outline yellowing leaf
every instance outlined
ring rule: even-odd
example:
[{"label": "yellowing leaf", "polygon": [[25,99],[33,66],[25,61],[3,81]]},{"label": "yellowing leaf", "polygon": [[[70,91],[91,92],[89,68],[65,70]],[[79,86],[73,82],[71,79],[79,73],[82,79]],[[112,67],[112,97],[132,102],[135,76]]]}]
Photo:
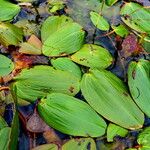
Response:
[{"label": "yellowing leaf", "polygon": [[106,31],[109,30],[110,27],[109,24],[105,18],[101,15],[97,13],[92,11],[91,13],[90,11],[90,18],[92,22],[98,29]]}]

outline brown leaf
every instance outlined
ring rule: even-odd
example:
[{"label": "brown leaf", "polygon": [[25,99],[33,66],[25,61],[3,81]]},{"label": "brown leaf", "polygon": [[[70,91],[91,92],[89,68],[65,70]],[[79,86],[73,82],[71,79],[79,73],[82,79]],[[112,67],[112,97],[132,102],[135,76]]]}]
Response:
[{"label": "brown leaf", "polygon": [[140,54],[138,53],[142,52],[142,48],[140,44],[139,45],[137,37],[133,34],[131,34],[127,36],[123,41],[122,46],[122,51],[121,49],[120,54],[122,58],[126,58],[130,56]]}]

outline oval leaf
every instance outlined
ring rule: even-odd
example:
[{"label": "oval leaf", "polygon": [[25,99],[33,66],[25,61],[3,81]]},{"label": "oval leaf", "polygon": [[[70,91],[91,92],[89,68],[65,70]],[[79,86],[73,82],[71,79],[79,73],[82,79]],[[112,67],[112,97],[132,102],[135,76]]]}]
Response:
[{"label": "oval leaf", "polygon": [[0,54],[0,76],[4,76],[9,74],[14,68],[14,64],[13,63],[10,59],[5,56]]},{"label": "oval leaf", "polygon": [[99,46],[92,44],[85,44],[80,50],[71,56],[71,59],[75,62],[82,65],[93,68],[106,68],[111,65],[111,64],[113,61],[113,59],[110,53],[105,49],[100,46]]},{"label": "oval leaf", "polygon": [[84,38],[84,36],[85,32],[83,31],[81,26],[76,23],[71,23],[64,26],[64,27],[59,30],[55,32],[47,38],[47,39],[43,44],[42,50],[44,55],[49,56],[62,56],[70,54],[75,52],[79,50],[83,44]]},{"label": "oval leaf", "polygon": [[49,95],[48,94],[47,98],[43,98],[39,104],[38,105],[38,109],[39,113],[48,125],[62,132],[70,135],[79,136],[83,136],[87,137],[88,136],[95,137],[103,135],[105,132],[106,124],[104,120],[99,116],[96,113],[89,105],[82,101],[71,96],[59,93],[53,93]]},{"label": "oval leaf", "polygon": [[81,90],[83,95],[89,104],[100,114],[107,119],[125,128],[132,129],[137,129],[142,127],[144,120],[144,116],[143,114],[133,101],[128,93],[127,89],[123,82],[113,74],[111,72],[104,70],[99,70],[93,69],[88,73],[84,74],[81,84]]},{"label": "oval leaf", "polygon": [[90,18],[92,22],[98,29],[106,31],[109,30],[110,27],[109,24],[105,18],[101,15],[97,13],[92,11],[91,13],[90,11]]},{"label": "oval leaf", "polygon": [[131,62],[128,69],[128,83],[130,91],[131,94],[133,98],[137,104],[145,114],[149,117],[150,117],[150,85],[150,61],[141,59],[139,62],[134,62],[136,61]]},{"label": "oval leaf", "polygon": [[73,95],[77,94],[80,88],[79,87],[79,79],[73,75],[69,72],[68,71],[56,70],[53,68],[49,66],[35,66],[34,68],[28,69],[23,69],[23,71],[18,76],[14,78],[14,87],[18,88],[17,89],[17,93],[18,97],[23,98],[21,99],[27,100],[31,102],[35,101],[38,98],[40,98],[47,95],[48,93],[55,92],[65,93],[66,94]]}]

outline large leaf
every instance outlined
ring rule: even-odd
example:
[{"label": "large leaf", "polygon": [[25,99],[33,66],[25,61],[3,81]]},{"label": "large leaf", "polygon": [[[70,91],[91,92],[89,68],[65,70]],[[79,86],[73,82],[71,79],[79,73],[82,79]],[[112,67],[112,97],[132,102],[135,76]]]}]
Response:
[{"label": "large leaf", "polygon": [[58,56],[67,55],[75,52],[79,50],[83,44],[84,39],[84,35],[85,33],[82,29],[82,28],[79,24],[75,23],[70,23],[61,28],[48,37],[46,41],[43,44],[42,50],[44,55],[49,56]]},{"label": "large leaf", "polygon": [[62,132],[71,135],[78,136],[82,136],[89,137],[87,136],[96,137],[103,135],[105,132],[106,124],[104,120],[87,104],[86,103],[68,95],[59,93],[53,93],[48,95],[47,96],[47,97],[42,99],[40,103],[38,105],[38,109],[39,113],[48,125]]},{"label": "large leaf", "polygon": [[137,129],[142,127],[144,120],[144,116],[143,114],[133,101],[130,96],[126,87],[122,81],[113,74],[110,72],[105,70],[101,70],[93,69],[88,73],[84,74],[81,84],[81,90],[83,95],[89,104],[100,114],[107,119],[125,128],[132,129]]},{"label": "large leaf", "polygon": [[145,114],[149,117],[150,117],[150,61],[141,59],[137,62],[134,61],[130,63],[128,70],[128,83],[130,91],[131,94],[133,98],[137,104]]},{"label": "large leaf", "polygon": [[12,45],[17,45],[22,41],[23,37],[23,30],[12,24],[8,23],[1,23],[0,21],[0,43],[5,46]]},{"label": "large leaf", "polygon": [[91,138],[79,138],[77,139],[72,139],[68,141],[62,146],[62,150],[96,150],[96,145],[93,139]]},{"label": "large leaf", "polygon": [[20,7],[19,6],[9,2],[6,0],[0,0],[0,21],[4,21],[9,20],[11,19],[19,13],[20,9]]},{"label": "large leaf", "polygon": [[68,58],[66,57],[61,58],[51,59],[51,64],[52,64],[54,68],[66,71],[69,71],[70,72],[78,78],[81,79],[81,72],[80,67],[73,62]]},{"label": "large leaf", "polygon": [[9,74],[14,68],[14,65],[12,61],[10,60],[12,59],[10,59],[5,56],[0,54],[0,76],[4,76]]},{"label": "large leaf", "polygon": [[113,61],[113,59],[111,55],[107,50],[100,46],[92,44],[85,44],[81,49],[71,56],[71,59],[75,62],[82,65],[93,68],[107,68]]},{"label": "large leaf", "polygon": [[124,22],[125,23],[130,27],[135,30],[142,33],[146,33],[150,34],[150,10],[145,8],[142,6],[136,3],[132,2],[128,3],[126,3],[122,8],[120,14],[121,12],[122,18],[122,19]]},{"label": "large leaf", "polygon": [[98,29],[106,31],[109,30],[110,27],[109,24],[105,18],[101,15],[97,13],[92,11],[91,13],[90,11],[90,18],[92,22]]},{"label": "large leaf", "polygon": [[56,92],[65,93],[70,95],[74,95],[78,93],[79,89],[79,79],[73,75],[69,72],[68,71],[56,70],[53,68],[49,66],[35,66],[34,68],[28,69],[24,69],[18,76],[14,78],[14,88],[16,85],[17,91],[16,90],[18,97],[22,98],[31,102],[35,101],[38,98],[40,98],[47,95],[47,93]]},{"label": "large leaf", "polygon": [[56,31],[61,29],[62,28],[66,25],[74,21],[69,17],[63,15],[61,16],[51,16],[46,19],[42,25],[41,32],[42,43],[43,42],[45,42],[49,36],[56,32]]},{"label": "large leaf", "polygon": [[114,137],[117,136],[125,137],[128,132],[129,131],[121,127],[114,124],[110,123],[107,128],[107,141],[109,142],[113,142]]}]

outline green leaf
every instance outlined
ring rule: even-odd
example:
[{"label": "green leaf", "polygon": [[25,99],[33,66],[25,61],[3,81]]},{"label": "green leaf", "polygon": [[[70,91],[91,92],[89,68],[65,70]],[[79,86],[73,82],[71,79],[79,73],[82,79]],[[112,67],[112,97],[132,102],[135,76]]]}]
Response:
[{"label": "green leaf", "polygon": [[80,67],[73,62],[68,58],[66,57],[61,58],[51,59],[51,63],[54,68],[57,69],[58,69],[70,72],[71,73],[78,78],[81,79],[81,72]]},{"label": "green leaf", "polygon": [[43,53],[44,55],[49,56],[62,56],[67,55],[73,53],[77,51],[82,47],[84,39],[84,35],[85,33],[82,29],[82,28],[79,24],[75,23],[69,23],[62,28],[58,30],[48,37],[46,41],[43,44],[43,49],[42,47]]},{"label": "green leaf", "polygon": [[54,144],[44,144],[39,146],[38,146],[32,149],[33,150],[58,150],[58,146]]},{"label": "green leaf", "polygon": [[112,26],[113,29],[116,34],[122,37],[124,37],[128,35],[129,33],[129,32],[125,26],[121,24],[122,25],[116,26]]},{"label": "green leaf", "polygon": [[6,0],[0,0],[0,21],[3,21],[10,20],[19,13],[20,9],[20,7],[19,6],[9,2]]},{"label": "green leaf", "polygon": [[0,54],[0,76],[4,76],[9,74],[14,68],[14,65],[12,61],[10,60],[12,59],[10,59],[5,56]]},{"label": "green leaf", "polygon": [[106,4],[109,6],[111,6],[117,2],[119,0],[106,0]]},{"label": "green leaf", "polygon": [[38,110],[40,115],[47,124],[55,129],[59,130],[63,133],[76,136],[82,136],[89,137],[87,136],[93,137],[97,137],[102,135],[105,133],[106,125],[105,121],[99,116],[96,113],[89,105],[84,102],[80,100],[65,94],[57,93],[53,93],[48,95],[47,96],[47,97],[42,99],[40,103],[38,105]]},{"label": "green leaf", "polygon": [[69,72],[68,71],[56,70],[52,67],[48,66],[36,66],[30,69],[23,69],[21,73],[16,77],[14,79],[14,88],[16,85],[17,90],[16,92],[19,98],[21,98],[30,102],[32,102],[36,100],[38,98],[40,98],[47,95],[49,93],[53,92],[57,92],[64,93],[69,95],[73,95],[77,94],[80,89],[79,85],[80,87],[79,79]]},{"label": "green leaf", "polygon": [[90,18],[92,22],[98,29],[106,31],[109,30],[110,27],[108,21],[101,15],[95,12],[91,11],[90,14]]},{"label": "green leaf", "polygon": [[3,118],[4,117],[0,116],[0,131],[3,127],[4,128],[8,126],[6,122]]},{"label": "green leaf", "polygon": [[44,43],[48,38],[50,36],[54,33],[62,28],[66,27],[64,26],[66,25],[73,22],[73,20],[69,17],[63,15],[61,16],[51,16],[46,19],[42,25],[41,32],[41,38],[43,42]]},{"label": "green leaf", "polygon": [[0,150],[8,150],[9,140],[10,142],[10,136],[11,128],[10,127],[6,127],[0,130],[0,140],[1,138],[0,143]]},{"label": "green leaf", "polygon": [[13,45],[17,46],[22,40],[23,38],[23,30],[12,24],[8,23],[4,23],[0,22],[0,43],[5,46]]},{"label": "green leaf", "polygon": [[62,150],[88,150],[86,149],[91,150],[96,150],[96,145],[93,139],[91,138],[80,138],[76,139],[72,139],[68,141],[62,146]]},{"label": "green leaf", "polygon": [[136,105],[131,98],[126,87],[122,81],[120,79],[110,72],[105,70],[101,70],[93,69],[88,73],[84,74],[81,83],[81,90],[84,97],[93,109],[95,109],[97,112],[110,121],[122,127],[133,130],[133,129],[137,129],[142,127],[144,120],[144,115]]},{"label": "green leaf", "polygon": [[149,112],[150,106],[150,61],[142,59],[141,58],[138,62],[132,61],[129,66],[128,71],[128,83],[130,91],[131,94],[133,98],[137,104],[145,114],[149,117],[150,117],[150,110]]},{"label": "green leaf", "polygon": [[121,127],[114,124],[110,123],[107,128],[107,141],[109,142],[113,142],[114,137],[117,136],[125,137],[128,132],[129,131]]},{"label": "green leaf", "polygon": [[111,55],[107,50],[100,46],[92,44],[85,44],[81,49],[71,56],[71,59],[75,62],[81,65],[93,68],[106,68],[112,64],[113,60],[112,56]]},{"label": "green leaf", "polygon": [[[149,147],[150,149],[150,127],[148,127],[144,129],[139,135],[137,140],[138,144],[142,146],[143,147]],[[142,150],[143,150],[143,149],[142,148]]]},{"label": "green leaf", "polygon": [[150,25],[149,21],[150,15],[150,10],[136,3],[132,2],[128,3],[126,3],[122,8],[120,13],[122,16],[122,18],[121,18],[124,22],[125,23],[131,28],[141,33],[146,33],[150,34]]}]

